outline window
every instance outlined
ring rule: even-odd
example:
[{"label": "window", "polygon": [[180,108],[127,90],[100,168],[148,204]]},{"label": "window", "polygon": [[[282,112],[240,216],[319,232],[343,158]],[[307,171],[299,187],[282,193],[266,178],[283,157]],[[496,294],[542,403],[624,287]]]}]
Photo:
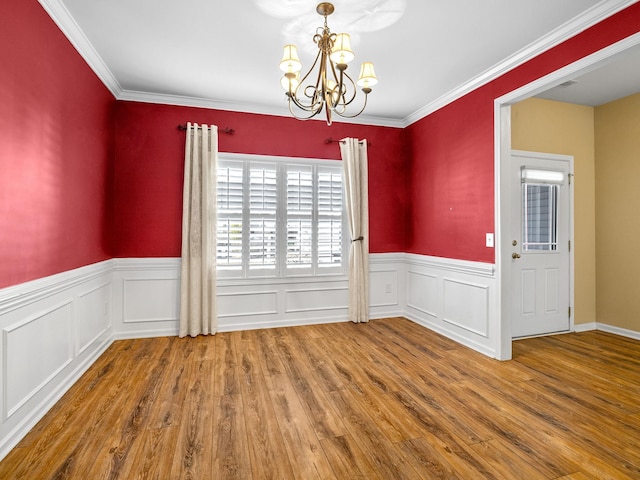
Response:
[{"label": "window", "polygon": [[522,247],[524,251],[557,251],[557,219],[559,185],[539,184],[523,183],[523,232]]},{"label": "window", "polygon": [[280,277],[298,275],[344,274],[345,245],[344,230],[342,168],[339,162],[324,160],[305,161],[297,159],[257,160],[250,158],[229,158],[221,156],[218,166],[217,185],[217,265],[219,276],[240,278],[259,277]]}]

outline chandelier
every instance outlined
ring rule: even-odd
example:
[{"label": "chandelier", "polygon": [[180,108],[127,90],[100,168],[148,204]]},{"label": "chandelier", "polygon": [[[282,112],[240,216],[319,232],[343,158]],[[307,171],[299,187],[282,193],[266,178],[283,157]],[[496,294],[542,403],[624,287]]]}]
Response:
[{"label": "chandelier", "polygon": [[[317,29],[313,39],[318,49],[315,60],[309,71],[301,78],[302,65],[297,53],[297,47],[291,44],[285,45],[280,69],[285,73],[280,82],[286,93],[290,112],[296,118],[303,120],[309,119],[325,111],[327,125],[331,125],[333,113],[345,118],[353,118],[361,114],[366,107],[368,95],[377,81],[372,62],[362,62],[359,79],[355,82],[346,72],[349,62],[354,59],[355,55],[350,46],[350,35],[346,33],[332,34],[327,24],[327,17],[334,12],[334,5],[325,1],[316,6],[316,12],[324,17],[324,26]],[[364,94],[364,104],[358,113],[348,113],[347,109],[355,100],[358,85]],[[318,66],[317,74],[313,73]],[[295,107],[300,110],[297,114]]]}]

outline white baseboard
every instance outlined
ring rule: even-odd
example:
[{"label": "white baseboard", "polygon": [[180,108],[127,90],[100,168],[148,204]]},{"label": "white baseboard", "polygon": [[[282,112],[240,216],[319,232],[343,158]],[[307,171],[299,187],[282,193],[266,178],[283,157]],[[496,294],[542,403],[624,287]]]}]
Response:
[{"label": "white baseboard", "polygon": [[595,330],[597,329],[597,325],[596,322],[588,322],[590,323],[578,324],[574,324],[574,332],[583,332]]},{"label": "white baseboard", "polygon": [[640,340],[640,332],[622,328],[602,323],[598,322],[596,329],[602,331],[633,339],[636,340]]}]

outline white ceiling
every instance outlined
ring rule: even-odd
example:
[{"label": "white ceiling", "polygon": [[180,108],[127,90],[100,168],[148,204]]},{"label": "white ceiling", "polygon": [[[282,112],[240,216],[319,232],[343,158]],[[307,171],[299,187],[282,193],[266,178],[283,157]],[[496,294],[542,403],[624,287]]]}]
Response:
[{"label": "white ceiling", "polygon": [[594,107],[640,92],[640,46],[635,46],[609,58],[602,63],[598,64],[596,69],[576,76],[551,89],[536,96],[537,97]]},{"label": "white ceiling", "polygon": [[[315,11],[316,0],[100,0],[39,0],[117,98],[184,104],[262,113],[286,114],[286,100],[279,82],[281,74],[278,67],[284,43],[297,43],[303,64],[308,68],[312,59],[312,35],[323,20]],[[635,1],[616,0],[334,0],[336,12],[328,18],[329,27],[335,32],[346,31],[351,33],[356,60],[350,68],[356,76],[360,61],[373,60],[380,82],[370,95],[364,123],[403,125],[492,78]],[[611,74],[597,77],[595,72],[589,81],[613,87]],[[640,54],[631,57],[639,79]],[[588,82],[581,82],[571,87],[559,88],[561,94]],[[628,92],[628,85],[619,88]]]}]

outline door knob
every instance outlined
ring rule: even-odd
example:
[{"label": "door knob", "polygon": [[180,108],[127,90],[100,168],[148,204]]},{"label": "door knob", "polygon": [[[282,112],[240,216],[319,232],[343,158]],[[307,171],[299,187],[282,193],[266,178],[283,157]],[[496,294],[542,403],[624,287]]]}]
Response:
[{"label": "door knob", "polygon": [[521,255],[517,253],[513,252],[515,253],[512,253],[512,259],[517,259],[521,258]]}]

